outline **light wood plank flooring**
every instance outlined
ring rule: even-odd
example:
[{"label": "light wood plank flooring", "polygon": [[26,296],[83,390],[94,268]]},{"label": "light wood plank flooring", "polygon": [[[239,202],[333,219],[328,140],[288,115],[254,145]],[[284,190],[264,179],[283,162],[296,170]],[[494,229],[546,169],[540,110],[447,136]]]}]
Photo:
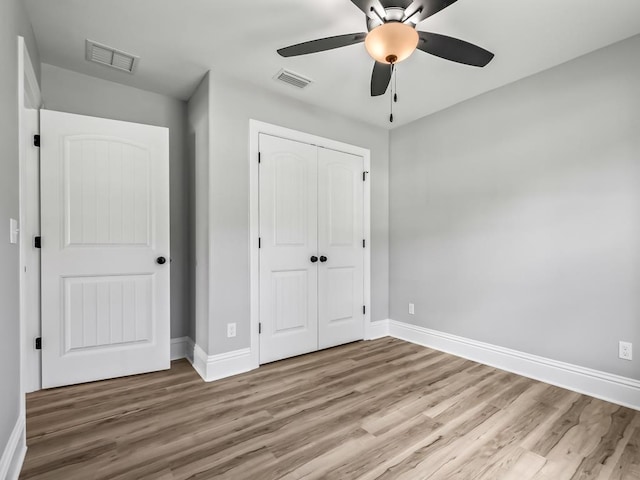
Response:
[{"label": "light wood plank flooring", "polygon": [[269,480],[274,479],[407,479],[542,480],[587,479],[640,480],[640,412],[595,399],[395,339],[387,338],[370,342],[360,342],[263,366],[255,371],[206,385],[186,361],[175,362],[169,371],[39,392],[27,397],[28,451],[21,479],[152,479],[156,480],[195,479]]}]

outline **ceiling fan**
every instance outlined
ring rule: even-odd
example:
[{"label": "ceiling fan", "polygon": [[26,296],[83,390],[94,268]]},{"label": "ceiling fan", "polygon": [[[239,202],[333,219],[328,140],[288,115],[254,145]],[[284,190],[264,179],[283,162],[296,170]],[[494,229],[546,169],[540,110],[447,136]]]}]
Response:
[{"label": "ceiling fan", "polygon": [[371,82],[371,96],[383,95],[387,90],[394,72],[394,66],[411,55],[416,49],[458,63],[480,67],[486,66],[493,58],[494,54],[478,46],[449,36],[416,30],[416,25],[422,21],[456,2],[458,0],[351,0],[367,17],[367,33],[356,33],[341,35],[309,41],[283,48],[276,51],[283,57],[299,56],[343,47],[364,42],[367,50],[375,61]]}]

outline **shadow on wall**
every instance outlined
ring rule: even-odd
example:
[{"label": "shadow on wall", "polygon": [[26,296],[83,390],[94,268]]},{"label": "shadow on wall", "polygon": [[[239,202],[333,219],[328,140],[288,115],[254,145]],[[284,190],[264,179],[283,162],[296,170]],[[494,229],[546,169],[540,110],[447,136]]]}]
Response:
[{"label": "shadow on wall", "polygon": [[187,169],[188,174],[187,183],[188,183],[187,190],[188,200],[189,242],[188,256],[189,266],[188,271],[189,287],[189,316],[186,334],[195,341],[196,335],[195,309],[196,301],[195,276],[196,255],[195,244],[195,213],[196,207],[195,182],[196,132],[189,132],[187,140],[187,160],[188,164]]}]

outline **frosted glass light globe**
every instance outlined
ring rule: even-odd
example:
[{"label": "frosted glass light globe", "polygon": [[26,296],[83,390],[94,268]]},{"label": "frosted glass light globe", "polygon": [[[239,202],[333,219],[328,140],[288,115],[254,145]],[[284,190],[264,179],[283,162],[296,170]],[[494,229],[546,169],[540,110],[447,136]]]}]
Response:
[{"label": "frosted glass light globe", "polygon": [[365,46],[371,57],[378,62],[390,64],[391,63],[397,63],[409,57],[417,47],[419,40],[419,36],[416,30],[412,26],[397,22],[388,22],[377,27],[370,31],[365,40]]}]

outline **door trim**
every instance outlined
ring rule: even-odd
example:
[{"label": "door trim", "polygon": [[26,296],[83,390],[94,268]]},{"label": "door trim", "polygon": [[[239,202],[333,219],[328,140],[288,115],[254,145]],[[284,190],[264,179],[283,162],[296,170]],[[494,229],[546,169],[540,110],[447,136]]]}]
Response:
[{"label": "door trim", "polygon": [[259,279],[259,251],[258,247],[259,227],[259,170],[258,166],[259,142],[259,134],[265,134],[312,145],[323,148],[344,152],[362,157],[364,162],[364,169],[367,173],[364,189],[364,203],[363,207],[364,221],[364,239],[366,243],[364,250],[364,299],[366,310],[364,318],[365,334],[365,339],[370,338],[371,324],[371,316],[370,239],[370,179],[371,171],[370,150],[318,136],[255,120],[250,118],[249,157],[249,222],[250,296],[250,342],[252,368],[259,368]]},{"label": "door trim", "polygon": [[[24,110],[29,109],[39,110],[42,104],[41,93],[34,67],[23,36],[18,36],[18,95],[19,163],[20,192],[19,197],[19,219],[21,228],[31,205],[39,203],[39,198],[27,198],[25,194],[25,185],[27,181],[36,181],[33,178],[29,179],[25,178],[25,163],[28,159],[28,154],[24,143],[26,134],[31,136],[31,132],[25,132],[23,126]],[[28,292],[26,287],[29,283],[22,272],[25,259],[29,256],[37,256],[38,254],[31,246],[31,238],[25,238],[25,233],[20,232],[19,238],[20,272],[19,278],[20,316],[20,360],[21,394],[41,389],[40,366],[40,352],[32,347],[31,339],[26,339],[26,331],[28,326],[29,330],[40,331],[40,319],[30,319],[26,317],[25,308],[27,294],[39,296],[39,292]],[[36,321],[36,325],[28,325],[28,323]],[[32,367],[37,364],[37,368]]]}]

